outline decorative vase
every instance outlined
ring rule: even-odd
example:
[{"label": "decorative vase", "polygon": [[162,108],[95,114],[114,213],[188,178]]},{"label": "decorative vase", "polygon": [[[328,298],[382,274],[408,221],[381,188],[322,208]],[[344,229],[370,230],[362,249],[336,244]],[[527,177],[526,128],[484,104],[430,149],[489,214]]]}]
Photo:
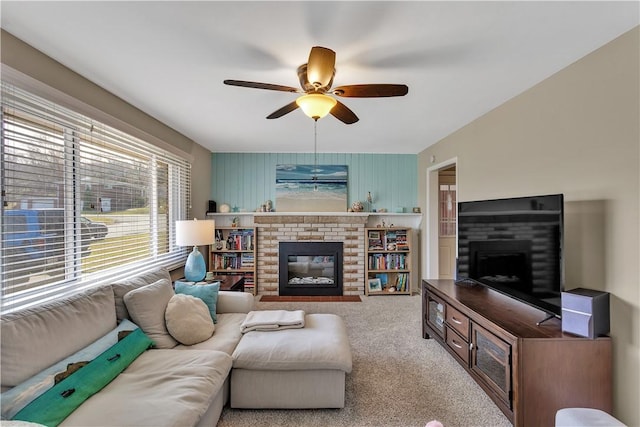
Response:
[{"label": "decorative vase", "polygon": [[187,259],[186,263],[184,267],[184,276],[187,281],[197,282],[202,280],[206,274],[206,267],[204,259],[197,246],[194,246],[193,250],[189,255]]},{"label": "decorative vase", "polygon": [[362,212],[364,208],[362,203],[359,201],[355,201],[354,203],[353,201],[351,208],[353,212]]}]

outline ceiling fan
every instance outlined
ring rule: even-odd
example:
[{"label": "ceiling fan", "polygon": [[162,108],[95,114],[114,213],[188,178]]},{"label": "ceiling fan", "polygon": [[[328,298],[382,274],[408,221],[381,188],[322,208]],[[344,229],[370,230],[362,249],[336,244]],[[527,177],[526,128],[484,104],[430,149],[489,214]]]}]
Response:
[{"label": "ceiling fan", "polygon": [[297,72],[300,84],[302,89],[282,85],[238,80],[224,80],[224,84],[235,86],[306,94],[270,114],[266,119],[276,119],[295,110],[300,107],[310,117],[317,120],[329,113],[346,124],[352,124],[360,120],[353,111],[329,94],[344,97],[367,98],[405,96],[408,92],[408,86],[401,84],[367,84],[347,85],[331,88],[335,74],[335,51],[324,47],[316,46],[311,49],[308,62],[298,67]]}]

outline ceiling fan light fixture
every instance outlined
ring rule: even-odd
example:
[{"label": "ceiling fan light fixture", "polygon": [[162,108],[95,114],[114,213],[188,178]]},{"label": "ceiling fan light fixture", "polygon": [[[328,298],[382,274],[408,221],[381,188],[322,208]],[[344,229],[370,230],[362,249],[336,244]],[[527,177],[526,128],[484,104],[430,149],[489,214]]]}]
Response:
[{"label": "ceiling fan light fixture", "polygon": [[335,61],[336,55],[334,51],[330,49],[318,46],[314,46],[310,53],[307,65],[307,77],[309,82],[316,88],[325,87],[329,85],[333,78],[335,71]]},{"label": "ceiling fan light fixture", "polygon": [[296,100],[296,104],[300,107],[307,116],[315,120],[322,118],[329,114],[332,108],[337,104],[337,100],[329,96],[322,94],[308,94],[300,97]]},{"label": "ceiling fan light fixture", "polygon": [[306,115],[316,121],[329,113],[342,122],[349,125],[359,121],[358,117],[346,105],[331,96],[351,98],[373,98],[405,96],[408,92],[408,87],[403,84],[360,84],[340,86],[332,89],[333,81],[335,74],[335,52],[330,49],[315,45],[311,50],[308,62],[299,66],[297,70],[298,78],[302,91],[293,87],[276,84],[237,80],[223,80],[224,84],[241,87],[307,94],[291,102],[268,115],[266,119],[275,119],[290,113],[300,107]]}]

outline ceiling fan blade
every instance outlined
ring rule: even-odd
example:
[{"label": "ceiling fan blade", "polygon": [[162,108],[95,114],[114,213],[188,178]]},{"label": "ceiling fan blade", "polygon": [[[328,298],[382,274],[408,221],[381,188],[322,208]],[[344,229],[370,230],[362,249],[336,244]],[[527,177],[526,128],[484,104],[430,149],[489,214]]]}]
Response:
[{"label": "ceiling fan blade", "polygon": [[224,84],[228,85],[252,88],[271,90],[279,91],[292,92],[296,93],[300,91],[293,87],[288,86],[265,83],[245,81],[239,80],[224,80]]},{"label": "ceiling fan blade", "polygon": [[359,85],[350,85],[340,86],[333,89],[332,93],[338,96],[345,97],[360,97],[364,98],[375,97],[388,97],[403,96],[408,93],[408,86],[401,84],[361,84]]},{"label": "ceiling fan blade", "polygon": [[333,78],[335,71],[335,61],[336,55],[334,51],[330,49],[318,46],[314,46],[311,50],[307,64],[307,78],[310,83],[317,87],[325,87],[329,85]]},{"label": "ceiling fan blade", "polygon": [[341,121],[346,124],[351,124],[356,123],[359,119],[352,110],[351,110],[338,100],[337,103],[331,110],[329,113]]},{"label": "ceiling fan blade", "polygon": [[272,113],[268,116],[265,118],[270,119],[275,119],[283,116],[299,108],[296,102],[294,101],[277,110]]}]

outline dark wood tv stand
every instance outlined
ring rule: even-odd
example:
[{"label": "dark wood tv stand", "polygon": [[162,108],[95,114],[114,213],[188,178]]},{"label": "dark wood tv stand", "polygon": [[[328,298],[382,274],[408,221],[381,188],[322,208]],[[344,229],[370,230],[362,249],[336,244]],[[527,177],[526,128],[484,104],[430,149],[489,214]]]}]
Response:
[{"label": "dark wood tv stand", "polygon": [[555,318],[538,325],[546,313],[483,286],[458,286],[451,280],[422,280],[422,316],[423,338],[435,338],[467,371],[516,427],[525,426],[553,426],[557,409],[568,407],[585,407],[599,409],[611,413],[612,407],[612,346],[610,337],[587,339],[562,332],[561,321]]}]

